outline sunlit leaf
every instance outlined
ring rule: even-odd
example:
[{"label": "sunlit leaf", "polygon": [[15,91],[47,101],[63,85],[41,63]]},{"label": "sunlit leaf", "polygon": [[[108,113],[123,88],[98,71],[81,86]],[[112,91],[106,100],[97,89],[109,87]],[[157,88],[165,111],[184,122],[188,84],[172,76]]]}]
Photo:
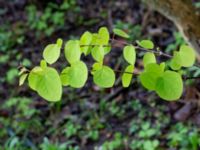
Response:
[{"label": "sunlit leaf", "polygon": [[91,73],[94,74],[94,72],[102,68],[103,64],[102,66],[102,62],[97,62],[93,64]]},{"label": "sunlit leaf", "polygon": [[125,38],[129,38],[130,37],[127,33],[120,29],[114,28],[113,31],[115,34],[121,37]]},{"label": "sunlit leaf", "polygon": [[108,46],[104,46],[104,55],[108,54],[111,50],[112,46],[111,48],[111,45],[106,45]]},{"label": "sunlit leaf", "polygon": [[24,74],[22,74],[19,79],[19,86],[23,85],[25,81],[28,76],[28,74],[26,73]]},{"label": "sunlit leaf", "polygon": [[77,40],[71,40],[67,42],[65,46],[65,56],[69,63],[72,64],[80,60],[81,53],[80,48],[79,41]]},{"label": "sunlit leaf", "polygon": [[131,45],[127,46],[125,46],[123,52],[124,59],[129,63],[129,64],[134,65],[136,60],[136,56],[135,47]]},{"label": "sunlit leaf", "polygon": [[63,42],[63,40],[61,38],[58,38],[56,42],[56,43],[61,49]]},{"label": "sunlit leaf", "polygon": [[88,51],[90,47],[89,45],[91,44],[92,38],[92,34],[89,32],[88,31],[84,32],[85,33],[81,36],[80,41],[80,45],[82,45],[81,48],[81,52],[82,52],[86,55],[87,55],[91,52]]},{"label": "sunlit leaf", "polygon": [[156,93],[162,98],[166,100],[172,101],[175,100],[179,99],[181,97],[183,90],[183,84],[181,76],[177,72],[171,71],[167,71],[163,73],[161,77],[158,78],[156,85]]},{"label": "sunlit leaf", "polygon": [[39,95],[45,99],[49,101],[58,101],[61,99],[62,91],[61,81],[59,76],[56,70],[52,68],[48,67],[47,67],[44,69],[43,69],[40,67],[35,67],[30,73],[28,78],[29,84],[29,85],[32,89],[36,90]]},{"label": "sunlit leaf", "polygon": [[36,90],[37,86],[36,88],[38,82],[39,82],[40,79],[43,74],[43,69],[40,67],[34,67],[29,74],[28,78],[28,82],[31,89]]},{"label": "sunlit leaf", "polygon": [[98,32],[98,33],[101,38],[101,44],[103,45],[107,45],[109,43],[110,35],[108,29],[105,27],[101,27]]},{"label": "sunlit leaf", "polygon": [[61,47],[60,47],[56,44],[50,44],[46,46],[43,52],[43,58],[50,64],[51,64],[55,63],[58,59],[60,55]]},{"label": "sunlit leaf", "polygon": [[104,50],[103,46],[95,46],[92,50],[91,52],[92,56],[96,61],[101,62],[103,61],[104,55]]},{"label": "sunlit leaf", "polygon": [[152,41],[150,40],[143,40],[137,43],[139,44],[139,45],[144,48],[149,49],[153,49],[154,47],[154,45]]},{"label": "sunlit leaf", "polygon": [[195,51],[190,47],[186,45],[182,45],[180,48],[179,54],[180,52],[181,60],[182,60],[181,65],[185,67],[189,67],[193,65],[195,62]]},{"label": "sunlit leaf", "polygon": [[195,54],[194,50],[190,47],[186,45],[183,45],[181,46],[179,51],[175,51],[172,60],[171,58],[170,67],[174,70],[179,70],[182,66],[185,67],[190,67],[194,65],[195,61]]},{"label": "sunlit leaf", "polygon": [[69,76],[71,67],[67,67],[63,69],[60,76],[62,85],[64,86],[68,86],[70,83],[70,74]]},{"label": "sunlit leaf", "polygon": [[110,68],[106,66],[102,66],[102,68],[94,72],[93,79],[94,83],[100,87],[107,88],[112,87],[114,85],[115,79],[115,75],[114,71]]},{"label": "sunlit leaf", "polygon": [[[123,87],[128,87],[130,85],[132,78],[133,74],[130,73],[133,73],[134,69],[134,66],[132,65],[130,65],[126,67],[125,71],[122,76],[122,83]],[[127,72],[129,73],[126,73]]]},{"label": "sunlit leaf", "polygon": [[45,60],[41,60],[40,62],[40,66],[43,70],[44,69],[47,67],[47,62]]},{"label": "sunlit leaf", "polygon": [[181,64],[182,60],[179,52],[175,51],[172,59],[170,62],[170,67],[174,70],[180,70],[181,66],[182,62]]},{"label": "sunlit leaf", "polygon": [[145,53],[144,57],[143,55],[143,60],[144,66],[145,68],[148,64],[152,63],[156,63],[156,59],[154,53],[146,52],[148,53]]},{"label": "sunlit leaf", "polygon": [[155,90],[156,84],[156,82],[158,78],[159,77],[163,74],[164,70],[163,66],[161,65],[159,65],[155,63],[154,64],[152,63],[150,64],[148,64],[145,69],[145,71],[141,73],[139,77],[141,82],[144,87],[150,90]]},{"label": "sunlit leaf", "polygon": [[75,88],[80,88],[84,86],[87,80],[88,76],[88,71],[87,67],[84,62],[80,61],[75,63],[70,67],[68,67],[63,70],[60,76],[61,80],[63,85],[67,86],[68,85]]}]

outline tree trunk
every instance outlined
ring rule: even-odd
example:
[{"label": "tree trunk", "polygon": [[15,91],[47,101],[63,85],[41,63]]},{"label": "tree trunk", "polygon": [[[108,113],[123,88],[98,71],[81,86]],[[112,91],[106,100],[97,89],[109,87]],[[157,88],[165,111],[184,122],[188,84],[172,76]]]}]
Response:
[{"label": "tree trunk", "polygon": [[172,21],[173,21],[179,30],[183,35],[184,38],[188,43],[191,46],[195,49],[199,57],[200,55],[200,16],[197,12],[197,11],[193,5],[191,0],[141,0],[144,2],[148,5],[154,10],[158,11],[159,12]]}]

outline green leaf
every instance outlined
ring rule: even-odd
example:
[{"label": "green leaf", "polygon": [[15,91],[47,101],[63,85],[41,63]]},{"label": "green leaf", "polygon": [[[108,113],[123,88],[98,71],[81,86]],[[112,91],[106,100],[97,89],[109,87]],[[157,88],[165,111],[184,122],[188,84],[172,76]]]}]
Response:
[{"label": "green leaf", "polygon": [[36,90],[37,86],[38,81],[39,83],[40,78],[43,74],[43,69],[42,68],[37,66],[38,67],[34,67],[29,74],[28,79],[29,87],[34,90]]},{"label": "green leaf", "polygon": [[80,59],[81,54],[79,42],[78,40],[70,40],[66,43],[65,48],[65,56],[69,63],[72,64],[79,61]]},{"label": "green leaf", "polygon": [[98,33],[93,33],[92,36],[92,40],[91,44],[94,45],[96,45],[101,44],[100,40],[101,42],[101,38]]},{"label": "green leaf", "polygon": [[[92,40],[90,44],[91,45],[101,45],[101,37],[98,35],[100,34],[94,33],[92,35]],[[87,52],[88,55],[94,47],[95,46],[90,46],[88,50],[88,54]]]},{"label": "green leaf", "polygon": [[109,43],[110,35],[108,29],[105,27],[101,27],[98,32],[98,33],[101,38],[101,44],[103,45],[107,45]]},{"label": "green leaf", "polygon": [[40,66],[43,70],[44,69],[47,67],[47,64],[45,60],[41,60],[40,62]]},{"label": "green leaf", "polygon": [[171,58],[170,67],[174,70],[179,70],[182,66],[185,67],[190,67],[194,65],[195,61],[195,54],[194,50],[190,47],[186,45],[182,45],[180,48],[180,49],[179,53],[178,51],[174,51],[174,54],[172,60]]},{"label": "green leaf", "polygon": [[93,75],[95,71],[96,71],[102,68],[102,62],[97,62],[93,64],[91,74]]},{"label": "green leaf", "polygon": [[156,84],[156,82],[158,78],[159,77],[163,74],[164,70],[163,65],[159,65],[155,63],[154,64],[152,63],[150,64],[148,64],[145,69],[145,71],[141,73],[139,77],[141,82],[143,86],[149,90],[155,90]]},{"label": "green leaf", "polygon": [[19,86],[23,85],[28,75],[26,72],[24,75],[23,73],[20,77],[19,82]]},{"label": "green leaf", "polygon": [[129,38],[130,37],[127,33],[120,29],[114,28],[113,31],[115,34],[121,37],[125,38]]},{"label": "green leaf", "polygon": [[[83,32],[85,33],[81,36],[80,41],[80,45],[90,45],[92,40],[92,34],[90,32],[86,31],[87,32]],[[82,52],[86,55],[87,55],[91,52],[88,51],[90,46],[82,46],[81,48],[81,52]]]},{"label": "green leaf", "polygon": [[179,51],[181,58],[181,64],[182,66],[187,67],[193,66],[193,65],[195,62],[195,51],[190,47],[186,45],[182,45],[180,48],[180,53]]},{"label": "green leaf", "polygon": [[149,49],[153,49],[154,47],[154,45],[152,41],[150,40],[143,40],[137,43],[139,44],[139,45],[144,48]]},{"label": "green leaf", "polygon": [[165,69],[165,65],[166,67],[165,62],[161,62],[163,63],[160,63],[160,67],[163,72]]},{"label": "green leaf", "polygon": [[61,48],[63,43],[63,40],[60,38],[58,38],[56,42],[56,44],[59,45],[57,46]]},{"label": "green leaf", "polygon": [[154,63],[150,63],[152,64],[148,64],[145,69],[145,71],[150,72],[152,72],[163,73],[165,68],[165,64],[163,63],[159,64],[161,65]]},{"label": "green leaf", "polygon": [[181,57],[179,52],[175,51],[173,57],[170,62],[170,67],[174,70],[180,70],[181,68],[181,61],[182,63]]},{"label": "green leaf", "polygon": [[[109,46],[109,42],[110,36],[108,30],[106,27],[101,27],[98,32],[99,33],[96,33],[92,34],[92,40],[91,44],[93,45],[97,45],[101,46],[99,45],[105,45],[103,46],[104,50],[104,55],[110,52],[111,48],[110,44]],[[91,50],[95,47],[90,47],[90,51],[93,51]],[[106,45],[108,46],[105,46]]]},{"label": "green leaf", "polygon": [[104,47],[104,55],[108,54],[111,50],[111,45],[107,45],[109,46]]},{"label": "green leaf", "polygon": [[132,65],[134,65],[136,60],[136,56],[135,47],[131,45],[127,46],[125,46],[123,51],[123,55],[125,60]]},{"label": "green leaf", "polygon": [[46,61],[47,62],[50,64],[51,64],[55,63],[58,59],[60,55],[61,47],[60,47],[56,44],[50,44],[46,46],[43,52],[43,57]]},{"label": "green leaf", "polygon": [[104,50],[103,46],[95,46],[92,50],[91,52],[92,56],[96,61],[101,62],[103,61],[104,55]]},{"label": "green leaf", "polygon": [[152,63],[156,63],[156,59],[154,53],[147,52],[147,54],[146,52],[143,58],[144,67],[145,67],[149,64]]},{"label": "green leaf", "polygon": [[146,89],[151,90],[155,90],[156,83],[157,79],[160,75],[161,74],[156,74],[153,72],[144,72],[142,73],[141,73],[139,77],[142,84]]},{"label": "green leaf", "polygon": [[173,71],[168,71],[164,72],[162,76],[158,78],[156,85],[156,93],[162,98],[166,100],[171,101],[179,99],[181,97],[183,90],[183,84],[181,76],[177,73]]},{"label": "green leaf", "polygon": [[[128,87],[130,85],[132,78],[133,74],[130,74],[133,73],[134,69],[134,66],[132,65],[130,65],[126,67],[125,72],[124,74],[123,72],[122,79],[122,83],[123,87]],[[130,73],[126,73],[126,72],[130,72]]]},{"label": "green leaf", "polygon": [[80,88],[84,86],[87,80],[88,76],[88,71],[87,67],[84,62],[80,61],[75,63],[70,67],[68,67],[63,70],[60,77],[63,85],[66,85],[64,86],[70,85],[72,87],[76,88]]},{"label": "green leaf", "polygon": [[100,87],[107,88],[112,87],[114,85],[115,79],[115,75],[114,71],[110,68],[106,66],[102,66],[102,68],[94,72],[93,79],[94,83]]},{"label": "green leaf", "polygon": [[67,67],[63,69],[60,76],[62,85],[64,86],[68,86],[70,83],[70,71],[71,67]]},{"label": "green leaf", "polygon": [[43,69],[40,67],[35,67],[30,73],[28,78],[29,84],[29,85],[32,89],[36,90],[39,95],[45,99],[49,101],[53,101],[55,102],[60,100],[61,99],[62,91],[61,81],[57,71],[55,69],[48,67],[47,67],[44,69]]},{"label": "green leaf", "polygon": [[41,79],[37,84],[37,91],[39,95],[47,100],[52,101],[59,101],[61,99],[62,91],[61,81],[58,73],[55,69],[48,67],[44,70],[44,73]]}]

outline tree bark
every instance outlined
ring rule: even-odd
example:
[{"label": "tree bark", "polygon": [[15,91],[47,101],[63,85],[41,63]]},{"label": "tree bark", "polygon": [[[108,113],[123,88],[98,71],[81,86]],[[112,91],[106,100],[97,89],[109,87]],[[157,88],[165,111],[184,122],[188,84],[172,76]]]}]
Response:
[{"label": "tree bark", "polygon": [[200,55],[200,16],[197,12],[196,8],[193,5],[191,0],[141,0],[144,2],[148,5],[154,10],[158,11],[159,12],[172,21],[177,27],[182,34],[184,38],[188,43],[191,46],[195,49],[199,57]]}]

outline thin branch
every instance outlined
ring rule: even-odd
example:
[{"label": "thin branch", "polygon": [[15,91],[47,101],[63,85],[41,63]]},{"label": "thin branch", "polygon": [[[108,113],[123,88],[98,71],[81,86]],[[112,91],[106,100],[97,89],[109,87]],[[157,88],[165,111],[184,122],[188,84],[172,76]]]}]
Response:
[{"label": "thin branch", "polygon": [[99,46],[108,47],[112,47],[112,45],[100,45],[92,44],[90,45],[80,45],[80,47],[94,47]]},{"label": "thin branch", "polygon": [[[133,47],[135,47],[137,49],[135,50],[139,50],[147,52],[151,52],[156,54],[160,56],[163,56],[168,58],[172,58],[172,56],[161,51],[159,51],[155,49],[146,49],[137,45]],[[84,47],[88,46],[89,48],[89,46],[93,47],[98,46],[108,47],[112,47],[113,42],[115,42],[119,43],[123,45],[133,45],[133,44],[123,41],[117,40],[112,38],[111,40],[110,38],[111,44],[109,45],[95,45],[97,44],[89,45],[80,45],[80,47]],[[118,47],[120,46],[115,46]]]},{"label": "thin branch", "polygon": [[199,76],[195,77],[189,77],[183,76],[183,79],[186,80],[199,79],[200,79],[200,77]]},{"label": "thin branch", "polygon": [[[134,47],[137,49],[135,50],[139,50],[147,52],[151,52],[156,54],[160,56],[163,56],[169,58],[170,58],[174,57],[170,55],[161,51],[159,51],[155,49],[146,49],[138,45]],[[110,38],[111,44],[113,44],[113,42],[115,42],[119,43],[123,45],[131,45],[133,44],[123,41],[117,40],[113,38],[111,40]],[[186,80],[196,79],[200,79],[200,77],[189,77],[183,76],[183,79]],[[120,70],[114,70],[114,72],[119,73],[135,74],[136,73],[122,71]],[[94,46],[92,47],[97,46],[101,46],[99,45],[81,45],[81,47],[88,46]],[[104,47],[111,47],[112,45],[102,45]],[[196,64],[193,66],[200,68],[200,66]],[[138,73],[137,75],[139,75]]]},{"label": "thin branch", "polygon": [[[138,50],[144,51],[147,52],[151,52],[156,54],[160,56],[164,56],[168,58],[172,58],[172,56],[161,51],[155,50],[157,49],[146,49],[142,47],[141,47],[138,45],[137,45],[134,47]],[[80,47],[87,47],[85,46],[91,47],[89,46],[93,47],[98,46],[109,47],[113,47],[114,42],[121,43],[123,45],[133,45],[133,44],[123,41],[121,41],[114,39],[114,35],[111,40],[110,38],[111,44],[105,45],[99,45],[95,44],[87,45],[80,45]],[[119,73],[125,73],[135,75],[140,75],[140,73],[130,72],[128,72],[120,70],[113,69],[114,72]],[[199,79],[200,79],[200,77],[191,77],[183,76],[182,79],[184,80]],[[18,68],[19,70],[26,69],[27,72],[30,73],[30,70],[29,70],[22,65],[20,63],[20,66]],[[89,69],[90,73],[92,71],[92,67],[91,65],[90,67],[91,69]],[[200,68],[200,66],[196,65],[193,66],[195,66],[199,68]],[[118,47],[120,46],[115,46]]]}]

